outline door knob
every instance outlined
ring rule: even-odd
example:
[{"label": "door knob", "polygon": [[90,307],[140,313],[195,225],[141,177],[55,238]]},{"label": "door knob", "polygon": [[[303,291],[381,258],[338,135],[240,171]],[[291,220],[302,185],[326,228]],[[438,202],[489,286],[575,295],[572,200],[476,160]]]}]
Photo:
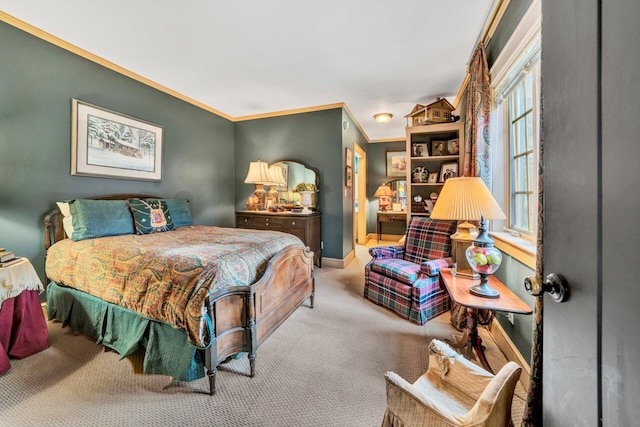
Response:
[{"label": "door knob", "polygon": [[534,276],[527,277],[524,282],[525,288],[528,293],[534,296],[539,296],[548,291],[550,297],[557,302],[566,302],[569,296],[569,288],[568,283],[562,276],[552,273],[551,272],[544,281]]}]

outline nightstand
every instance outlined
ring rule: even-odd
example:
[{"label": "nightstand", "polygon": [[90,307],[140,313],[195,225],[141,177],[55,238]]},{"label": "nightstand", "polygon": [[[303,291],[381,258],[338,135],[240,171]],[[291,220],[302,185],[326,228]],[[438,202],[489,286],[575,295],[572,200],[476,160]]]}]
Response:
[{"label": "nightstand", "polygon": [[9,266],[0,268],[0,375],[10,369],[9,358],[21,359],[39,352],[49,347],[47,326],[39,299],[39,293],[45,290],[35,270],[27,258],[23,258],[22,260]]}]

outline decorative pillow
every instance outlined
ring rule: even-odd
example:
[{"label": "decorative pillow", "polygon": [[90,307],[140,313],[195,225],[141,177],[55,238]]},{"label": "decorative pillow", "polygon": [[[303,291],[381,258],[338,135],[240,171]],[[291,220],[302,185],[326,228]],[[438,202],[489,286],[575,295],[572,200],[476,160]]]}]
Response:
[{"label": "decorative pillow", "polygon": [[174,226],[170,212],[165,201],[155,199],[145,200],[134,198],[129,200],[129,205],[135,221],[136,234],[146,234],[173,230]]},{"label": "decorative pillow", "polygon": [[[173,224],[175,228],[193,225],[193,222],[188,199],[159,199],[165,202],[169,210]],[[157,200],[155,199],[144,199],[147,200]]]},{"label": "decorative pillow", "polygon": [[63,227],[67,236],[67,237],[71,238],[73,234],[74,228],[73,230],[72,216],[70,210],[69,202],[56,202],[57,205],[60,211],[63,216]]},{"label": "decorative pillow", "polygon": [[73,231],[70,237],[75,241],[98,237],[111,236],[134,233],[133,219],[127,201],[123,200],[100,200],[78,199],[69,203],[69,208],[72,219]]}]

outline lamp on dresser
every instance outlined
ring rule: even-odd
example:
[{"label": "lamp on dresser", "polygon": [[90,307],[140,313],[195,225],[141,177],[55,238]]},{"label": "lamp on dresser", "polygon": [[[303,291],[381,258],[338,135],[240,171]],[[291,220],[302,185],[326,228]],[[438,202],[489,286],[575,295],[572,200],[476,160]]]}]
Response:
[{"label": "lamp on dresser", "polygon": [[390,204],[391,203],[391,199],[394,195],[394,191],[386,184],[381,184],[377,189],[373,196],[381,199],[379,203],[380,207],[380,211],[385,212]]},{"label": "lamp on dresser", "polygon": [[[460,177],[447,179],[439,195],[438,199],[430,216],[434,219],[465,221],[457,226],[457,232],[451,236],[454,257],[456,264],[456,274],[465,277],[476,279],[482,279],[482,289],[476,293],[472,288],[471,292],[479,296],[492,297],[497,297],[486,284],[486,276],[497,270],[501,260],[501,254],[493,245],[493,241],[488,237],[486,220],[499,219],[504,219],[505,215],[480,177]],[[478,257],[471,256],[471,264],[466,255],[467,249],[471,247],[480,248]],[[475,226],[467,221],[481,221],[480,234]],[[491,252],[489,256],[482,252]],[[500,261],[497,261],[496,257],[500,257]],[[488,268],[484,266],[496,266]],[[483,257],[489,259],[484,261]]]},{"label": "lamp on dresser", "polygon": [[269,172],[269,167],[267,163],[259,160],[254,162],[250,162],[249,169],[246,177],[244,183],[256,184],[254,195],[257,200],[257,210],[266,210],[266,191],[264,188],[264,184],[272,183],[273,179]]},{"label": "lamp on dresser", "polygon": [[270,188],[267,194],[267,200],[272,202],[274,204],[278,204],[278,193],[277,186],[286,186],[286,180],[285,180],[282,167],[277,165],[273,165],[268,168],[268,172],[272,180],[269,184]]}]

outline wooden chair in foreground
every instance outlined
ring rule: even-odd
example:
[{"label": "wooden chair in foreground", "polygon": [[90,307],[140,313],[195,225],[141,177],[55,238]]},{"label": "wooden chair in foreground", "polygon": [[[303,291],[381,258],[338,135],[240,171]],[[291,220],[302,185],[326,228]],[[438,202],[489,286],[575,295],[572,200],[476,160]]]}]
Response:
[{"label": "wooden chair in foreground", "polygon": [[508,362],[495,376],[456,352],[444,342],[433,340],[429,346],[430,354],[428,371],[411,384],[393,372],[386,372],[387,409],[382,422],[382,427],[454,426],[484,426],[497,427],[510,425],[512,400],[521,369],[515,362]]}]

